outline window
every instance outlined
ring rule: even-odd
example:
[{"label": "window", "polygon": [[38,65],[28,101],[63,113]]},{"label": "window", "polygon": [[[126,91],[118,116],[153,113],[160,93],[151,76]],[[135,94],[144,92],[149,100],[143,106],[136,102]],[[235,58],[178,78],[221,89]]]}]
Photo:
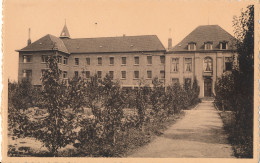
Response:
[{"label": "window", "polygon": [[179,83],[179,79],[177,78],[172,78],[172,83],[175,84]]},{"label": "window", "polygon": [[212,46],[213,42],[205,42],[204,45],[204,49],[207,50],[212,50]]},{"label": "window", "polygon": [[147,56],[147,64],[150,65],[152,64],[152,56]]},{"label": "window", "polygon": [[122,57],[122,65],[126,65],[126,57]]},{"label": "window", "polygon": [[97,71],[97,74],[98,78],[102,78],[102,71]]},{"label": "window", "polygon": [[172,69],[171,67],[172,72],[178,72],[179,70],[179,58],[172,58]]},{"label": "window", "polygon": [[110,57],[110,65],[114,65],[114,57]]},{"label": "window", "polygon": [[184,85],[186,89],[190,89],[191,87],[191,78],[185,78],[185,82]]},{"label": "window", "polygon": [[204,71],[207,72],[212,72],[212,59],[210,57],[206,57],[204,60]]},{"label": "window", "polygon": [[187,72],[191,72],[192,70],[192,58],[185,58],[185,71]]},{"label": "window", "polygon": [[32,70],[23,70],[23,77],[27,79],[31,79],[32,77]]},{"label": "window", "polygon": [[139,71],[134,71],[134,79],[139,79]]},{"label": "window", "polygon": [[225,57],[225,71],[231,71],[233,66],[233,61],[232,57]]},{"label": "window", "polygon": [[66,57],[64,57],[63,64],[67,65],[68,63],[68,58]]},{"label": "window", "polygon": [[62,56],[59,56],[57,57],[58,63],[62,63]]},{"label": "window", "polygon": [[224,50],[227,49],[227,41],[222,41],[224,42],[220,42],[220,49]]},{"label": "window", "polygon": [[112,80],[114,77],[114,71],[109,71],[109,75]]},{"label": "window", "polygon": [[86,71],[85,74],[86,78],[90,78],[90,71]]},{"label": "window", "polygon": [[64,71],[63,74],[63,78],[67,78],[67,71]]},{"label": "window", "polygon": [[135,57],[134,58],[134,63],[135,65],[139,65],[139,57],[137,56]]},{"label": "window", "polygon": [[30,55],[24,55],[23,58],[23,63],[27,63],[31,62],[31,60],[32,56]]},{"label": "window", "polygon": [[102,65],[102,57],[98,57],[98,65]]},{"label": "window", "polygon": [[188,45],[188,50],[196,50],[196,43],[194,42],[190,42]]},{"label": "window", "polygon": [[76,77],[80,76],[78,74],[78,71],[74,71],[74,76]]},{"label": "window", "polygon": [[48,56],[46,55],[42,55],[42,63],[46,63],[48,60]]},{"label": "window", "polygon": [[152,78],[152,71],[147,71],[147,78],[150,79]]},{"label": "window", "polygon": [[90,65],[90,58],[86,58],[86,65]]},{"label": "window", "polygon": [[160,56],[160,60],[161,64],[165,64],[165,56]]},{"label": "window", "polygon": [[126,79],[126,71],[121,71],[121,76],[122,74],[121,78],[123,79]]},{"label": "window", "polygon": [[79,58],[75,58],[75,65],[79,65]]},{"label": "window", "polygon": [[163,79],[165,78],[165,72],[166,71],[162,70],[160,72],[160,78]]}]

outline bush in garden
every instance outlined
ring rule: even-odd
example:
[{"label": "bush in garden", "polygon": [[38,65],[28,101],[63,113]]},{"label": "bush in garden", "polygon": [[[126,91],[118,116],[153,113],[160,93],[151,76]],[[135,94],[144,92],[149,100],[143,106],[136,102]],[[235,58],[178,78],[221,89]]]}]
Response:
[{"label": "bush in garden", "polygon": [[152,90],[150,94],[150,100],[152,107],[152,109],[155,113],[155,117],[162,108],[163,110],[163,100],[165,93],[164,86],[163,88],[163,83],[159,81],[159,80],[157,77],[152,80]]}]

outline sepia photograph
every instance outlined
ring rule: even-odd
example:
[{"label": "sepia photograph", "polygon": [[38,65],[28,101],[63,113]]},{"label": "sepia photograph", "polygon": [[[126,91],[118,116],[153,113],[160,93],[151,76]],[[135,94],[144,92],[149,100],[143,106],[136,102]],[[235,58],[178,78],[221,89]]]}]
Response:
[{"label": "sepia photograph", "polygon": [[62,162],[76,159],[125,158],[124,162],[135,162],[143,158],[166,159],[180,159],[203,158],[236,160],[249,162],[258,160],[258,107],[255,96],[259,94],[257,87],[258,75],[254,77],[258,68],[256,40],[258,24],[258,1],[206,0],[197,1],[143,0],[139,1],[121,0],[110,1],[106,0],[93,1],[89,0],[3,0],[3,7],[3,92],[2,109],[3,129],[2,152],[3,162],[24,162],[32,160],[38,162]]}]

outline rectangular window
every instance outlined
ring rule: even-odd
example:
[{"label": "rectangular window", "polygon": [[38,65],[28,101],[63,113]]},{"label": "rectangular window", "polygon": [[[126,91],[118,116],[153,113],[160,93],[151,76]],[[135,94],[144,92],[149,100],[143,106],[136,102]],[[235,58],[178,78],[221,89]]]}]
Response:
[{"label": "rectangular window", "polygon": [[86,58],[86,65],[90,65],[90,58]]},{"label": "rectangular window", "polygon": [[114,57],[110,57],[110,65],[114,65]]},{"label": "rectangular window", "polygon": [[114,71],[109,71],[109,75],[111,78],[112,80],[114,77]]},{"label": "rectangular window", "polygon": [[147,64],[150,65],[152,64],[152,56],[147,56]]},{"label": "rectangular window", "polygon": [[178,72],[179,70],[179,58],[172,58],[172,66],[171,71],[174,72]]},{"label": "rectangular window", "polygon": [[126,65],[126,57],[122,57],[122,65]]},{"label": "rectangular window", "polygon": [[79,65],[79,58],[75,58],[75,65]]},{"label": "rectangular window", "polygon": [[66,57],[64,57],[63,64],[67,65],[68,63],[68,58]]},{"label": "rectangular window", "polygon": [[165,64],[165,56],[160,56],[160,60],[161,64]]},{"label": "rectangular window", "polygon": [[23,63],[30,63],[31,62],[32,56],[30,55],[23,55]]},{"label": "rectangular window", "polygon": [[233,66],[233,61],[232,57],[225,57],[225,71],[231,71]]},{"label": "rectangular window", "polygon": [[179,79],[177,78],[172,78],[172,83],[175,84],[179,83]]},{"label": "rectangular window", "polygon": [[227,49],[227,42],[221,42],[220,45],[221,48],[219,48],[223,50]]},{"label": "rectangular window", "polygon": [[121,78],[123,79],[126,79],[126,71],[121,71],[121,76],[122,74]]},{"label": "rectangular window", "polygon": [[134,79],[139,79],[139,71],[134,71]]},{"label": "rectangular window", "polygon": [[57,57],[58,63],[62,63],[62,56],[59,56]]},{"label": "rectangular window", "polygon": [[85,74],[86,78],[90,78],[90,71],[86,71]]},{"label": "rectangular window", "polygon": [[139,57],[137,56],[135,57],[134,58],[134,63],[135,65],[139,65]]},{"label": "rectangular window", "polygon": [[46,63],[48,60],[48,56],[46,55],[42,55],[42,63]]},{"label": "rectangular window", "polygon": [[185,80],[183,81],[185,81],[184,85],[186,89],[192,88],[191,87],[191,78],[185,78]]},{"label": "rectangular window", "polygon": [[67,78],[67,71],[63,71],[63,78]]},{"label": "rectangular window", "polygon": [[166,71],[162,70],[160,72],[160,78],[163,79],[165,78],[165,72]]},{"label": "rectangular window", "polygon": [[97,76],[98,78],[102,78],[102,71],[97,71]]},{"label": "rectangular window", "polygon": [[191,72],[192,70],[192,58],[185,58],[185,71],[187,72]]},{"label": "rectangular window", "polygon": [[74,75],[75,77],[79,77],[78,72],[79,71],[74,71]]},{"label": "rectangular window", "polygon": [[147,71],[147,78],[150,79],[152,78],[152,71]]},{"label": "rectangular window", "polygon": [[98,65],[102,65],[102,57],[98,57]]},{"label": "rectangular window", "polygon": [[32,77],[32,70],[23,70],[23,77],[27,79],[31,79]]}]

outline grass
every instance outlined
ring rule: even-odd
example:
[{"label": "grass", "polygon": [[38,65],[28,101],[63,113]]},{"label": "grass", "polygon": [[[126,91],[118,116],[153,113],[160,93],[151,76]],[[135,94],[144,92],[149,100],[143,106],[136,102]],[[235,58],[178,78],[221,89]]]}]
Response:
[{"label": "grass", "polygon": [[222,119],[224,124],[224,128],[227,133],[228,133],[229,137],[229,142],[231,143],[234,153],[235,157],[240,158],[253,158],[253,139],[252,134],[247,133],[249,132],[244,131],[236,125],[235,117],[234,112],[230,111],[227,111],[223,112],[219,112],[219,114]]}]

